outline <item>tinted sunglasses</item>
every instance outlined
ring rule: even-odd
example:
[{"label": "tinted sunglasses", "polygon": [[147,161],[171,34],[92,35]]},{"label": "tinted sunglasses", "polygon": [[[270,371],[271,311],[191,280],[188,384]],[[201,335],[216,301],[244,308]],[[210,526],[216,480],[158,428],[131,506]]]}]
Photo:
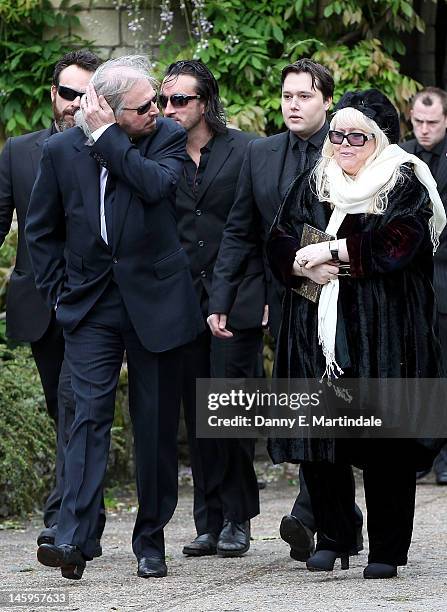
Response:
[{"label": "tinted sunglasses", "polygon": [[197,94],[195,95],[177,94],[173,94],[170,96],[168,96],[161,94],[158,97],[159,102],[161,107],[165,109],[169,101],[174,108],[186,107],[189,101],[195,99],[200,99],[201,95]]},{"label": "tinted sunglasses", "polygon": [[124,107],[123,110],[129,110],[136,111],[137,115],[143,115],[148,112],[152,104],[152,103],[157,104],[157,95],[156,95],[147,102],[140,106],[136,108],[134,108]]},{"label": "tinted sunglasses", "polygon": [[329,130],[329,141],[333,144],[341,145],[345,138],[350,145],[359,147],[364,146],[367,141],[375,138],[375,134],[366,134],[354,132],[346,134],[342,132],[334,130]]},{"label": "tinted sunglasses", "polygon": [[74,101],[77,97],[81,97],[86,93],[84,92],[80,92],[66,86],[58,85],[57,87],[57,91],[61,98],[62,98],[68,101]]}]

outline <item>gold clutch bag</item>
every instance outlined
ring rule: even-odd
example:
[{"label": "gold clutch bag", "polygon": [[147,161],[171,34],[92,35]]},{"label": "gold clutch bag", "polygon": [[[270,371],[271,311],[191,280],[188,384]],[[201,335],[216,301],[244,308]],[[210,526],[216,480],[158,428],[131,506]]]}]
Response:
[{"label": "gold clutch bag", "polygon": [[[307,224],[304,224],[302,235],[300,243],[300,247],[304,247],[310,244],[315,244],[326,241],[334,240],[334,237],[318,229]],[[315,303],[317,303],[323,286],[309,279],[305,278],[301,283],[300,287],[293,289],[296,293]]]}]

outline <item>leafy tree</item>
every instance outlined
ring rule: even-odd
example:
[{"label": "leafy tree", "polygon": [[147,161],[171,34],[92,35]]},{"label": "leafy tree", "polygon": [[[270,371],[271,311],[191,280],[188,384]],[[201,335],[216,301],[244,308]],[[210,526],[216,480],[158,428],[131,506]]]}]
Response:
[{"label": "leafy tree", "polygon": [[397,57],[406,50],[399,36],[415,29],[423,32],[424,24],[413,8],[412,0],[295,0],[206,0],[205,15],[213,27],[206,40],[202,37],[198,45],[193,39],[188,50],[180,50],[167,43],[162,49],[161,60],[173,59],[173,54],[183,58],[189,52],[208,64],[218,79],[229,116],[240,127],[268,133],[278,130],[282,125],[279,90],[280,72],[284,65],[301,57],[308,56],[324,64],[333,71],[336,82],[336,100],[346,89],[377,87],[389,96],[402,111],[418,88],[418,83],[401,73]]},{"label": "leafy tree", "polygon": [[0,75],[0,122],[6,135],[13,135],[50,126],[52,115],[49,94],[49,87],[53,67],[63,54],[73,48],[73,44],[81,45],[87,42],[76,36],[60,36],[59,31],[67,31],[73,26],[78,25],[79,21],[75,14],[79,6],[70,4],[70,0],[62,0],[58,9],[49,0],[0,0],[0,61],[2,68]]}]

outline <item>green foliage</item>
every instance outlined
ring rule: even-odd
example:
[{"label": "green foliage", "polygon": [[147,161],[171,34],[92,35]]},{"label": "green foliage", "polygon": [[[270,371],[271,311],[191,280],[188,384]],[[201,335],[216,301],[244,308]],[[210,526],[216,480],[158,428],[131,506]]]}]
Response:
[{"label": "green foliage", "polygon": [[55,443],[55,432],[47,412],[38,374],[29,348],[20,346],[13,349],[6,344],[4,332],[4,320],[0,322],[0,516],[12,515],[21,515],[32,510],[41,503],[50,486],[54,471]]},{"label": "green foliage", "polygon": [[14,230],[9,233],[0,249],[0,313],[4,311],[5,307],[6,290],[10,275],[14,265],[17,247],[17,230]]},{"label": "green foliage", "polygon": [[[418,87],[417,83],[399,72],[399,64],[394,56],[405,51],[399,35],[416,29],[423,31],[424,24],[414,10],[411,0],[338,0],[326,2],[311,0],[223,0],[207,0],[205,7],[206,15],[213,28],[206,45],[192,42],[190,48],[177,54],[178,58],[194,54],[208,64],[218,79],[222,95],[230,120],[241,128],[270,133],[277,131],[283,124],[280,108],[280,73],[285,64],[295,61],[301,57],[311,57],[331,67],[336,81],[335,102],[342,92],[352,88],[375,87],[382,89],[403,111]],[[165,45],[161,56],[164,64],[173,59],[174,47]]]},{"label": "green foliage", "polygon": [[63,54],[73,48],[73,44],[80,45],[87,42],[76,36],[61,35],[61,32],[68,32],[71,27],[78,25],[79,21],[75,14],[79,6],[70,4],[70,0],[62,0],[57,10],[49,0],[0,0],[0,61],[2,68],[0,75],[0,122],[6,135],[14,135],[29,131],[41,129],[50,125],[52,117],[52,113],[49,95],[49,89],[53,67]]}]

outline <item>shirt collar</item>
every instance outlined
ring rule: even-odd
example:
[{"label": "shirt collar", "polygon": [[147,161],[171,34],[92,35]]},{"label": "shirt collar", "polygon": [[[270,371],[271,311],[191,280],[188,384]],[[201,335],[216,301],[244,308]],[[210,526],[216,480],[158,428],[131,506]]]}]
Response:
[{"label": "shirt collar", "polygon": [[304,140],[302,139],[291,131],[289,131],[289,138],[290,146],[293,148],[302,144],[306,143],[306,145],[309,143],[313,145],[317,149],[321,148],[325,139],[329,129],[329,125],[326,120],[322,127],[309,138],[310,139]]}]

